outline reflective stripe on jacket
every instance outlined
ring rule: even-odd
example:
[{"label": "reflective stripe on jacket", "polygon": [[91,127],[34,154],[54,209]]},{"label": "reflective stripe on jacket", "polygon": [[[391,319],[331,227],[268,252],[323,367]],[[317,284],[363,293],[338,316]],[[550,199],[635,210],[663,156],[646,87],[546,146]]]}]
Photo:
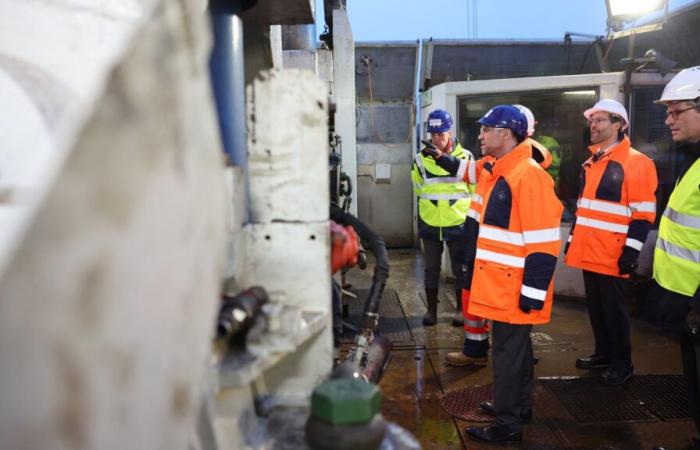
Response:
[{"label": "reflective stripe on jacket", "polygon": [[[504,322],[522,324],[536,324],[548,322],[551,314],[553,291],[553,275],[561,243],[560,234],[560,219],[563,207],[554,192],[552,179],[531,157],[532,147],[524,141],[506,155],[494,162],[492,167],[485,165],[479,176],[477,194],[483,192],[469,309],[470,314]],[[524,302],[533,306],[529,313],[523,312],[519,307]]]},{"label": "reflective stripe on jacket", "polygon": [[[471,202],[469,186],[459,177],[452,175],[437,165],[432,157],[427,157],[418,152],[414,158],[412,173],[413,190],[418,198],[418,225],[420,237],[433,240],[449,240],[463,237],[464,222]],[[472,160],[472,155],[457,143],[450,155],[461,160]]]},{"label": "reflective stripe on jacket", "polygon": [[660,221],[659,232],[654,255],[653,272],[654,279],[663,287],[671,291],[688,296],[694,296],[700,284],[700,158],[698,158],[678,183],[671,195],[667,206]]},{"label": "reflective stripe on jacket", "polygon": [[626,137],[600,157],[595,156],[598,147],[591,146],[590,151],[595,154],[583,164],[581,175],[581,188],[577,206],[576,217],[567,240],[569,244],[564,261],[571,266],[598,273],[621,277],[628,277],[619,274],[618,262],[625,246],[638,252],[642,247],[648,232],[656,216],[656,200],[657,176],[653,161],[646,156],[632,148],[629,139]]}]

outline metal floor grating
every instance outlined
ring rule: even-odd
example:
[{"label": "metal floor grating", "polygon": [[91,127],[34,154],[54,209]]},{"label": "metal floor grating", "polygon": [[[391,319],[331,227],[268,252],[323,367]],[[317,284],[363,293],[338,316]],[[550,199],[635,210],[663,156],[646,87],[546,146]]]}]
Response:
[{"label": "metal floor grating", "polygon": [[624,388],[629,391],[631,396],[638,400],[656,416],[665,421],[686,419],[690,417],[688,409],[686,380],[683,375],[647,375],[634,377]]},{"label": "metal floor grating", "polygon": [[[411,333],[402,308],[400,302],[397,292],[392,289],[385,289],[380,302],[379,315],[378,332],[383,335],[395,344],[415,344],[415,341]],[[366,298],[369,294],[369,289],[360,289],[351,291],[358,296],[352,299],[345,295],[343,301],[348,307],[348,317],[343,319],[354,325],[359,325]],[[341,341],[344,342],[352,342],[355,336],[348,336]]]},{"label": "metal floor grating", "polygon": [[464,387],[447,392],[443,395],[440,401],[441,406],[450,414],[461,419],[471,422],[489,422],[493,421],[493,417],[483,412],[478,404],[483,401],[492,401],[492,384],[487,385]]},{"label": "metal floor grating", "polygon": [[598,377],[538,379],[540,383],[547,387],[558,399],[573,418],[580,423],[625,422],[642,422],[683,419],[688,417],[687,402],[681,400],[684,396],[685,388],[682,376],[676,375],[643,375],[633,377],[626,385],[614,387],[602,385]]}]

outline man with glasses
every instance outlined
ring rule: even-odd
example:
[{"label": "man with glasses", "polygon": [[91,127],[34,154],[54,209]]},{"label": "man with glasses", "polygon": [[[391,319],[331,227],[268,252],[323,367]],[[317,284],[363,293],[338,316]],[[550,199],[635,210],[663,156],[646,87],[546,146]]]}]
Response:
[{"label": "man with glasses", "polygon": [[[679,72],[666,86],[659,101],[667,107],[666,125],[670,128],[673,142],[684,145],[690,157],[682,170],[660,222],[659,233],[655,249],[653,269],[654,279],[661,288],[662,297],[658,303],[658,316],[666,329],[681,331],[680,343],[683,371],[687,381],[689,410],[700,433],[700,309],[700,65]],[[700,438],[694,437],[688,449],[700,449]]]},{"label": "man with glasses", "polygon": [[[550,321],[553,298],[553,276],[560,247],[560,218],[563,206],[555,194],[553,180],[532,158],[532,147],[527,141],[527,118],[513,105],[498,105],[487,112],[478,122],[482,125],[479,139],[485,162],[478,176],[477,193],[482,193],[474,260],[468,268],[472,273],[472,286],[468,307],[469,314],[492,320],[493,350],[494,402],[484,409],[495,416],[495,421],[488,426],[467,428],[466,432],[474,439],[495,444],[521,441],[523,423],[528,423],[532,417],[532,391],[534,379],[533,353],[530,335],[533,325]],[[440,167],[467,180],[476,177],[476,166],[438,152],[434,157]]]},{"label": "man with glasses", "polygon": [[593,355],[576,359],[576,367],[582,369],[606,369],[602,375],[602,382],[607,385],[621,385],[633,376],[629,318],[624,303],[623,282],[637,267],[637,259],[656,216],[655,192],[657,187],[657,176],[653,161],[633,148],[625,132],[629,123],[626,109],[615,100],[603,99],[584,112],[590,131],[592,156],[583,164],[576,215],[565,248],[565,261],[568,265],[582,269],[588,309],[595,344]]}]

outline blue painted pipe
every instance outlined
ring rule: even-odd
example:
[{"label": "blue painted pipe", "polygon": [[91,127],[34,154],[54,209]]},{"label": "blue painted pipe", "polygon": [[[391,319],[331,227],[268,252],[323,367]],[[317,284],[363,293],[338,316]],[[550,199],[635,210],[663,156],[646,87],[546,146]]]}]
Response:
[{"label": "blue painted pipe", "polygon": [[244,196],[244,223],[248,223],[250,218],[248,187],[248,174],[246,144],[245,81],[243,35],[243,25],[239,16],[241,9],[238,2],[219,2],[213,1],[210,11],[214,42],[209,65],[223,151],[227,156],[228,164],[241,167],[244,179],[243,184],[244,192],[235,194]]},{"label": "blue painted pipe", "polygon": [[227,155],[231,164],[247,168],[245,128],[245,86],[243,40],[243,27],[239,16],[232,13],[231,8],[227,9],[214,6],[211,10],[211,21],[213,30],[214,44],[209,64],[218,116],[219,128],[224,151]]}]

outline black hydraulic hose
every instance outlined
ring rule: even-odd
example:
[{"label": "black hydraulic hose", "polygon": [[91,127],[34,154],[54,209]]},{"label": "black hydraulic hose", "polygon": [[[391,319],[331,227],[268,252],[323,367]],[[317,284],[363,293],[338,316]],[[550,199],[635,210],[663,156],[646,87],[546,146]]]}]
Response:
[{"label": "black hydraulic hose", "polygon": [[342,225],[351,225],[355,230],[365,246],[371,250],[375,257],[375,265],[372,285],[364,307],[362,328],[372,330],[376,324],[377,320],[380,300],[387,281],[389,276],[389,261],[385,243],[381,237],[358,219],[351,214],[332,204],[330,210],[330,219]]}]

